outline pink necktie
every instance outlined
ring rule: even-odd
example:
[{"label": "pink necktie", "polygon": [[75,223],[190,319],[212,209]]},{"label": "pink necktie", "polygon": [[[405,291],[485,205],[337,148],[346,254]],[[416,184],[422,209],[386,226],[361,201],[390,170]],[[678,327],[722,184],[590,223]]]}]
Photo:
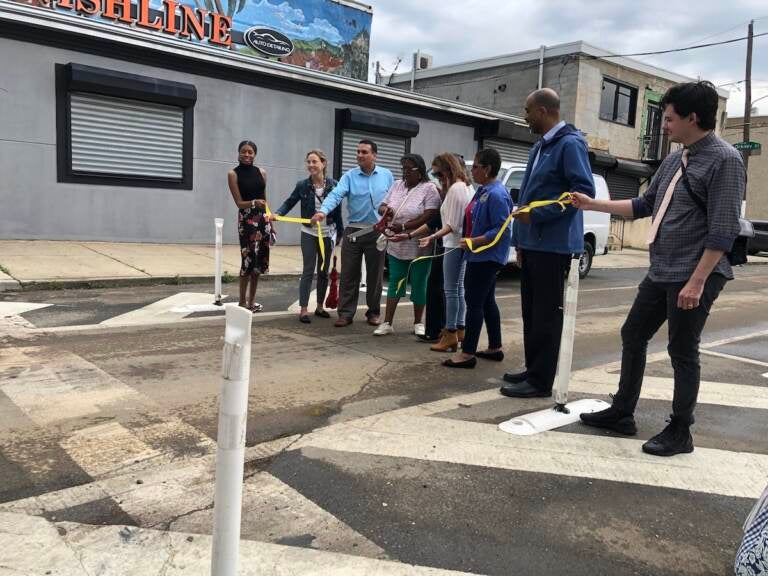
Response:
[{"label": "pink necktie", "polygon": [[682,157],[682,165],[674,175],[667,188],[658,211],[652,223],[647,239],[648,244],[652,244],[656,238],[659,228],[669,206],[676,186],[683,173],[683,167],[687,167],[689,149],[684,149]]}]

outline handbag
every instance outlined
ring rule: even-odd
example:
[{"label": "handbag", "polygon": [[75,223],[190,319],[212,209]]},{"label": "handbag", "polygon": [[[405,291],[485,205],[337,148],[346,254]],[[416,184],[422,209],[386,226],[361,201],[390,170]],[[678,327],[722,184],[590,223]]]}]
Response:
[{"label": "handbag", "polygon": [[[728,262],[733,266],[741,265],[747,263],[748,245],[749,239],[755,236],[754,228],[751,222],[743,218],[739,217],[739,221],[740,231],[732,246],[731,250],[725,253]],[[689,196],[700,209],[707,215],[707,207],[704,200],[694,193],[687,176],[686,167],[681,163],[683,176],[682,178],[684,186]]]}]

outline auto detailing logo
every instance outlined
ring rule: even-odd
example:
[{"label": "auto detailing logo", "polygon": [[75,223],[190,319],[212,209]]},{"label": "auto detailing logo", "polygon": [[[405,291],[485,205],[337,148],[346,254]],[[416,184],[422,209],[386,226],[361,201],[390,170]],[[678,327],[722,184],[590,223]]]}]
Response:
[{"label": "auto detailing logo", "polygon": [[266,28],[254,27],[247,29],[244,33],[244,40],[247,45],[268,56],[283,57],[290,55],[294,50],[293,42],[285,35],[275,30]]}]

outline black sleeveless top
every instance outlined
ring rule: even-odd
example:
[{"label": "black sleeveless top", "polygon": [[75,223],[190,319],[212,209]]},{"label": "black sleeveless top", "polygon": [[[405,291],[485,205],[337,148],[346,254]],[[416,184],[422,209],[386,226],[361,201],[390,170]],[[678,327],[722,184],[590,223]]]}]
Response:
[{"label": "black sleeveless top", "polygon": [[266,200],[265,191],[265,181],[260,169],[256,166],[250,165],[239,164],[234,170],[237,176],[237,184],[243,201],[262,200]]}]

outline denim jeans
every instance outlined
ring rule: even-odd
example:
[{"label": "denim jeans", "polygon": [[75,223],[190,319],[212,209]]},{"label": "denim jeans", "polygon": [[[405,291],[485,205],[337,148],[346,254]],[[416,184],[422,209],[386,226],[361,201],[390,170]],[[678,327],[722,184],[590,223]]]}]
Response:
[{"label": "denim jeans", "polygon": [[466,291],[465,295],[466,303],[466,317],[465,336],[462,346],[462,351],[472,355],[476,353],[483,322],[485,322],[489,343],[488,348],[493,349],[501,348],[502,341],[499,310],[495,298],[495,291],[497,274],[502,267],[500,263],[493,261],[483,261],[479,262],[469,262],[466,267],[466,275],[465,279]]},{"label": "denim jeans", "polygon": [[300,280],[299,301],[300,307],[308,307],[314,274],[317,270],[317,304],[319,309],[323,307],[328,285],[328,273],[333,254],[333,245],[330,238],[324,237],[325,251],[325,262],[321,268],[321,262],[318,239],[316,236],[301,232],[301,247],[303,259],[303,270]]},{"label": "denim jeans", "polygon": [[465,251],[456,249],[446,253],[443,259],[443,282],[446,305],[446,316],[445,327],[449,330],[456,330],[457,326],[464,326],[465,321],[466,307],[464,291],[464,278],[466,266],[466,262],[463,257]]},{"label": "denim jeans", "polygon": [[700,366],[699,349],[700,337],[713,304],[727,281],[723,275],[712,273],[707,280],[698,307],[688,310],[677,307],[678,294],[686,283],[657,283],[646,277],[639,286],[635,300],[621,331],[623,348],[621,373],[618,391],[613,401],[613,405],[624,412],[633,413],[639,399],[646,362],[647,346],[649,341],[666,320],[668,324],[668,352],[670,356],[674,374],[673,417],[684,424],[692,424],[700,381]]}]

